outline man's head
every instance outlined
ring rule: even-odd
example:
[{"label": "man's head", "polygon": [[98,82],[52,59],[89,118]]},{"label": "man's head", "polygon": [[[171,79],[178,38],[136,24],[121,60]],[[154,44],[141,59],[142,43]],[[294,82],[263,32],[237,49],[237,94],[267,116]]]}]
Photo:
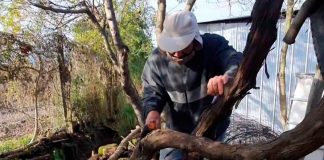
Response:
[{"label": "man's head", "polygon": [[202,45],[202,39],[199,33],[199,30],[196,18],[191,12],[187,11],[178,11],[168,15],[167,15],[163,24],[163,30],[159,37],[158,42],[158,48],[167,53],[172,59],[181,64],[185,63],[191,59],[195,53],[195,43]]}]

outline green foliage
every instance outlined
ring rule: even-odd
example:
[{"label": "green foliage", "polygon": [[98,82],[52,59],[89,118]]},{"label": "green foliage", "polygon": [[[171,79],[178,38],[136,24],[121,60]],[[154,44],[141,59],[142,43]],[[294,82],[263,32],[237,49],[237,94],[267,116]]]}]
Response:
[{"label": "green foliage", "polygon": [[135,128],[137,121],[137,119],[133,109],[132,106],[125,102],[126,97],[124,94],[120,94],[118,98],[118,101],[121,108],[118,114],[118,119],[117,117],[115,124],[114,122],[113,128],[118,131],[119,134],[125,136],[129,133],[130,130]]},{"label": "green foliage", "polygon": [[12,80],[8,82],[6,82],[6,88],[0,96],[2,98],[6,99],[7,102],[13,106],[31,106],[33,103],[33,97],[29,97],[29,94],[33,91],[32,88],[28,88],[28,86],[21,81],[16,80]]},{"label": "green foliage", "polygon": [[[71,91],[72,110],[81,120],[97,122],[107,122],[107,118],[117,123],[119,132],[124,134],[134,127],[136,123],[136,118],[132,108],[125,100],[126,98],[119,87],[119,82],[106,82],[110,75],[105,75],[102,70],[112,70],[112,67],[108,63],[107,53],[104,46],[103,38],[91,22],[87,19],[78,18],[78,22],[72,24],[72,33],[68,34],[77,42],[84,46],[88,46],[90,48],[83,48],[82,51],[92,51],[86,53],[96,53],[97,55],[76,60],[79,63],[73,63],[71,71],[72,82]],[[115,7],[119,27],[123,42],[130,48],[129,62],[129,66],[132,78],[135,82],[136,86],[140,86],[140,76],[147,56],[152,50],[150,26],[153,16],[149,10],[148,4],[147,0],[141,0],[137,1],[133,0],[128,1],[124,0],[119,0],[114,3],[118,3]],[[0,22],[5,31],[15,33],[23,33],[24,36],[31,34],[49,32],[49,27],[53,27],[49,22],[57,20],[53,14],[46,14],[44,10],[32,9],[33,12],[28,12],[28,6],[21,0],[13,0],[4,2],[0,1]],[[59,80],[58,78],[53,81],[53,86],[50,90],[53,96],[52,103],[55,107],[50,114],[54,117],[55,124],[51,129],[63,123],[62,98],[60,95]],[[15,99],[19,98],[20,101],[26,101],[25,99],[32,101],[32,92],[29,92],[28,95],[21,91],[20,85],[9,84],[12,86],[7,94],[10,99]],[[13,59],[19,62],[19,57],[12,57],[12,51],[5,51],[6,54],[2,54],[0,58],[1,63]],[[102,5],[98,4],[98,15],[104,15]],[[29,87],[33,92],[34,86],[33,81],[28,81]],[[20,99],[17,93],[19,91],[24,95],[29,96],[29,98],[24,97]],[[84,69],[80,70],[75,69],[81,65],[85,65]],[[26,23],[26,18],[32,23]],[[98,64],[103,62],[105,65]],[[40,45],[31,43],[33,45]],[[111,91],[113,87],[116,87]]]},{"label": "green foliage", "polygon": [[[140,76],[148,54],[151,53],[152,47],[150,29],[153,19],[153,15],[152,8],[150,8],[145,0],[135,1],[124,1],[119,1],[115,8],[116,15],[118,15],[117,20],[119,20],[119,29],[123,42],[128,46],[130,50],[129,63],[129,67],[132,77],[136,84],[140,84]],[[99,57],[107,58],[107,53],[104,49],[104,42],[102,37],[95,27],[88,21],[84,20],[80,20],[73,28],[73,35],[76,41],[80,43],[91,47],[91,49],[97,53]]]},{"label": "green foliage", "polygon": [[5,140],[1,142],[0,143],[0,154],[3,153],[14,150],[15,149],[21,148],[27,145],[30,141],[32,137],[32,134],[27,134],[29,135],[25,135],[21,137],[15,137],[11,139]]},{"label": "green foliage", "polygon": [[119,25],[120,33],[125,44],[129,47],[130,51],[129,64],[131,75],[136,84],[140,84],[140,76],[145,63],[147,57],[150,52],[151,54],[152,46],[151,39],[151,35],[146,33],[150,33],[150,25],[149,25],[153,18],[153,14],[149,13],[150,8],[147,5],[145,1],[131,1],[127,3],[122,8],[118,9],[122,12]]},{"label": "green foliage", "polygon": [[[134,128],[136,124],[136,117],[131,106],[125,101],[126,97],[122,91],[117,89],[118,95],[117,103],[111,103],[115,97],[105,97],[104,90],[108,91],[113,86],[105,84],[101,81],[96,80],[95,76],[91,76],[91,73],[96,71],[87,69],[84,73],[78,72],[79,77],[76,77],[73,81],[72,94],[73,106],[75,106],[78,111],[77,113],[83,115],[80,117],[100,117],[100,115],[95,112],[101,112],[101,114],[107,112],[106,118],[112,119],[114,122],[113,126],[120,134],[125,135],[129,130]],[[150,29],[153,19],[153,13],[146,0],[141,0],[137,1],[133,0],[129,1],[122,0],[120,1],[115,1],[115,10],[118,22],[118,25],[122,40],[128,47],[130,51],[129,60],[129,67],[132,78],[138,88],[140,88],[141,81],[140,78],[147,56],[152,52],[152,47]],[[105,50],[103,38],[90,21],[84,19],[77,22],[73,29],[73,36],[77,42],[86,46],[89,46],[91,50],[97,53],[96,57],[103,62],[108,60],[107,51]],[[116,114],[112,117],[107,116],[109,113],[103,108],[107,106],[110,113],[113,108],[117,108]],[[106,65],[104,68],[110,70],[113,68]],[[96,108],[96,111],[90,111],[91,108]],[[115,84],[119,84],[119,82],[111,82]],[[104,10],[99,8],[99,12]],[[84,81],[77,80],[81,78]]]},{"label": "green foliage", "polygon": [[[113,99],[106,97],[105,90],[109,89],[100,82],[99,81],[88,83],[90,82],[86,82],[80,80],[80,76],[76,76],[79,77],[72,81],[72,89],[71,96],[73,108],[79,120],[85,121],[89,121],[95,123],[101,123],[111,127],[118,131],[122,135],[126,135],[129,131],[129,130],[134,128],[136,124],[136,117],[132,107],[125,101],[126,97],[121,91],[118,97],[116,106],[110,106],[108,101]],[[113,113],[109,107],[113,107],[117,108],[117,114]],[[109,124],[108,120],[112,120]]]},{"label": "green foliage", "polygon": [[14,0],[9,3],[1,2],[0,17],[0,22],[1,22],[3,26],[5,31],[8,31],[13,33],[17,33],[21,32],[21,21],[23,18],[22,14],[21,14],[22,0]]},{"label": "green foliage", "polygon": [[100,34],[97,29],[92,26],[89,22],[85,21],[80,21],[74,26],[73,30],[73,34],[75,41],[79,42],[77,43],[83,44],[92,48],[89,48],[98,54],[100,54],[97,56],[102,56],[103,53],[105,53],[104,48],[104,43],[102,38]]},{"label": "green foliage", "polygon": [[80,81],[80,76],[77,76],[72,82],[72,90],[71,94],[72,102],[72,107],[79,120],[82,120],[86,122],[95,122],[97,123],[104,122],[105,118],[105,109],[107,106],[107,104],[105,96],[105,87],[100,81],[89,83],[85,83]]},{"label": "green foliage", "polygon": [[54,149],[52,153],[52,159],[55,160],[65,160],[65,156],[63,150],[61,149]]}]

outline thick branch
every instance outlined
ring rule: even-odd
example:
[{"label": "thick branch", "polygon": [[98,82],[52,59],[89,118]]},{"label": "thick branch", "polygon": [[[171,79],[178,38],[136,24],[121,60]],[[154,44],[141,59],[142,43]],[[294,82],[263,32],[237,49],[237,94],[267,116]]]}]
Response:
[{"label": "thick branch", "polygon": [[154,152],[167,147],[178,148],[186,150],[191,152],[195,151],[200,153],[205,157],[214,159],[229,160],[261,160],[265,159],[270,160],[276,160],[297,159],[310,153],[317,148],[324,144],[324,117],[322,116],[324,113],[324,98],[322,98],[318,108],[311,111],[309,115],[294,129],[281,134],[278,138],[270,142],[261,144],[247,145],[227,145],[201,137],[197,137],[183,133],[170,130],[156,130],[140,141],[141,148],[141,152],[136,159],[145,160],[150,159]]},{"label": "thick branch", "polygon": [[282,7],[283,0],[274,1],[270,0],[257,0],[254,5],[252,13],[252,25],[248,37],[246,46],[244,52],[244,56],[243,61],[238,70],[238,72],[235,77],[233,85],[229,85],[230,87],[229,92],[225,92],[224,98],[218,98],[217,104],[208,109],[204,112],[202,117],[200,121],[193,134],[199,136],[203,136],[204,132],[215,122],[220,119],[222,113],[224,116],[229,115],[232,111],[232,107],[236,102],[244,97],[251,88],[255,87],[257,74],[261,67],[272,45],[276,39],[276,35],[277,31],[276,26],[280,13],[281,5]]},{"label": "thick branch", "polygon": [[295,17],[292,23],[283,40],[285,42],[288,44],[291,44],[295,42],[295,39],[300,29],[307,17],[308,17],[314,12],[318,9],[319,5],[320,7],[322,2],[321,0],[308,0],[304,2],[299,11]]},{"label": "thick branch", "polygon": [[323,20],[324,12],[324,2],[323,4],[322,2],[317,11],[310,16],[311,27],[311,31],[313,40],[314,48],[317,59],[318,64],[322,77],[324,77],[324,47],[323,43],[324,37],[324,31],[323,33],[324,27],[324,18]]}]

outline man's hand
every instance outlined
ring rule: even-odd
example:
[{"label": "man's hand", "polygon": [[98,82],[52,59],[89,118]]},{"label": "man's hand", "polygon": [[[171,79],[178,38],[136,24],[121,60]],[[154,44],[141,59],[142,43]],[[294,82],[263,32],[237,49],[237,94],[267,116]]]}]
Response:
[{"label": "man's hand", "polygon": [[[155,111],[150,111],[147,116],[145,123],[145,125],[149,126],[152,130],[153,128],[156,129],[160,129],[161,127],[161,117],[159,112]],[[151,126],[154,125],[156,126]]]},{"label": "man's hand", "polygon": [[228,81],[229,77],[226,75],[219,75],[221,76],[216,76],[210,79],[209,80],[207,86],[207,94],[209,95],[216,96],[223,95],[224,91],[224,86]]}]

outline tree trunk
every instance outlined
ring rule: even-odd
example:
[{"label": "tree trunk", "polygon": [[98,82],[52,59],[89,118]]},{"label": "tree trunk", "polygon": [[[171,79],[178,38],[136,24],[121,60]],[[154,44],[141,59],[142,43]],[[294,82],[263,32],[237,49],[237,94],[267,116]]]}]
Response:
[{"label": "tree trunk", "polygon": [[40,55],[38,55],[39,60],[40,64],[40,67],[37,78],[36,79],[36,83],[34,95],[35,107],[34,130],[33,136],[29,143],[30,144],[34,142],[37,137],[37,136],[39,129],[39,124],[38,120],[39,122],[38,111],[38,101],[39,93],[41,92],[40,81],[42,74],[43,76],[44,65]]},{"label": "tree trunk", "polygon": [[280,120],[281,124],[284,129],[285,130],[287,122],[287,103],[286,86],[286,71],[285,73],[286,67],[286,57],[288,48],[288,44],[284,43],[281,49],[280,67],[279,70],[279,86],[280,104],[280,115],[281,113]]},{"label": "tree trunk", "polygon": [[63,103],[64,118],[66,125],[66,126],[69,132],[72,132],[72,115],[71,104],[70,95],[71,81],[71,77],[70,72],[68,68],[68,63],[64,56],[64,39],[63,35],[59,34],[57,36],[57,57],[59,65],[59,74],[61,86],[62,101]]},{"label": "tree trunk", "polygon": [[[281,51],[280,65],[279,74],[279,83],[280,103],[280,110],[281,116],[280,121],[284,129],[286,128],[287,120],[288,120],[287,115],[287,105],[286,86],[286,77],[285,79],[286,74],[285,69],[286,71],[286,57],[288,48],[288,44],[284,43],[282,48]],[[287,0],[287,7],[285,25],[285,33],[287,32],[291,24],[293,14],[294,0]]]},{"label": "tree trunk", "polygon": [[142,110],[141,99],[130,76],[128,65],[128,56],[129,50],[126,45],[122,42],[118,28],[113,6],[112,0],[104,0],[105,10],[107,21],[110,31],[115,48],[116,46],[117,56],[117,62],[119,62],[115,66],[116,71],[119,73],[120,77],[120,81],[121,85],[127,96],[127,97],[130,101],[138,120],[138,122],[140,126],[144,126],[144,121],[142,117]]}]

